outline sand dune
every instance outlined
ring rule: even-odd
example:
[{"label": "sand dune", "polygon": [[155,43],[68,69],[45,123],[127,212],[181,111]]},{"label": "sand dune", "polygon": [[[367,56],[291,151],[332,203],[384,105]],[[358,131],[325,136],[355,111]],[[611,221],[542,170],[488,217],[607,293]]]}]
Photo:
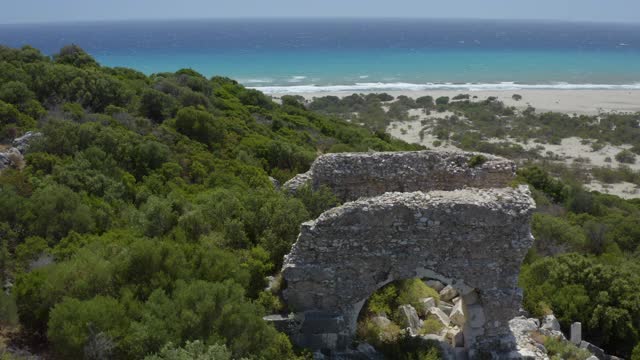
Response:
[{"label": "sand dune", "polygon": [[[525,109],[529,105],[535,107],[538,112],[547,111],[594,115],[603,112],[640,112],[640,90],[522,90],[488,91],[439,91],[392,91],[386,92],[394,96],[404,95],[414,98],[426,95],[435,97],[444,96],[452,97],[461,93],[467,93],[480,99],[485,99],[490,96],[496,97],[507,105]],[[304,93],[298,94],[308,99],[330,95],[343,97],[351,94],[346,92],[320,92],[316,93]],[[514,93],[521,95],[523,100],[516,101],[511,98]]]}]

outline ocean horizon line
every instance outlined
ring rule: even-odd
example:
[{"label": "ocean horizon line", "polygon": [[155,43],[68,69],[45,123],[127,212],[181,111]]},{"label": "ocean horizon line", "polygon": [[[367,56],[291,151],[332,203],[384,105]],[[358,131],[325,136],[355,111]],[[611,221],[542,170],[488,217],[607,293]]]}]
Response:
[{"label": "ocean horizon line", "polygon": [[493,91],[526,90],[640,90],[640,82],[636,83],[622,84],[592,84],[588,83],[576,84],[561,82],[542,84],[521,84],[513,82],[485,83],[428,83],[424,84],[410,83],[389,83],[377,82],[373,83],[358,83],[350,85],[311,85],[245,86],[248,88],[258,90],[268,94],[291,94],[304,93],[339,92],[406,91],[451,90],[466,91]]},{"label": "ocean horizon line", "polygon": [[381,17],[333,16],[310,16],[306,17],[286,16],[273,16],[269,17],[253,16],[235,16],[231,17],[192,17],[156,18],[130,18],[126,19],[118,18],[111,19],[65,20],[39,21],[40,20],[12,22],[0,22],[0,26],[61,25],[82,25],[108,23],[138,23],[161,22],[181,22],[226,21],[263,21],[267,22],[274,21],[287,21],[298,22],[311,20],[326,21],[336,20],[341,21],[395,21],[399,20],[420,21],[451,22],[463,21],[486,22],[523,23],[589,24],[604,25],[621,25],[640,26],[640,22],[630,21],[597,20],[593,19],[573,19],[569,20],[565,19],[541,18],[494,18],[486,17],[482,18],[466,17],[433,17],[411,16],[402,17],[396,16]]}]

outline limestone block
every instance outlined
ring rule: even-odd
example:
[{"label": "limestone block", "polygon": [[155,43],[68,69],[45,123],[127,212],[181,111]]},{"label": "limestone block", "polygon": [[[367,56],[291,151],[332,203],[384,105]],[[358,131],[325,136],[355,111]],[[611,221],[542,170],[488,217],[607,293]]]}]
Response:
[{"label": "limestone block", "polygon": [[440,291],[440,299],[443,301],[450,301],[454,298],[458,296],[458,295],[457,291],[450,285],[448,285]]},{"label": "limestone block", "polygon": [[442,336],[434,334],[425,334],[427,335],[422,335],[421,337],[426,340],[430,340],[440,342],[444,342],[445,340],[446,339]]},{"label": "limestone block", "polygon": [[447,329],[446,335],[446,338],[454,348],[457,347],[464,347],[464,336],[461,328],[454,326],[454,327]]},{"label": "limestone block", "polygon": [[578,346],[582,342],[581,324],[580,322],[576,322],[571,325],[570,337],[570,341],[574,344]]},{"label": "limestone block", "polygon": [[450,322],[450,319],[448,315],[444,313],[440,308],[434,307],[428,311],[444,324],[442,325],[449,326]]},{"label": "limestone block", "polygon": [[452,304],[441,301],[440,301],[438,305],[439,310],[440,309],[448,315],[452,312],[454,305]]},{"label": "limestone block", "polygon": [[543,319],[541,328],[543,329],[555,331],[559,331],[561,330],[559,322],[553,314],[549,315],[546,315]]},{"label": "limestone block", "polygon": [[465,322],[466,318],[464,313],[463,306],[461,301],[458,301],[454,306],[449,316],[452,323],[459,326],[463,326]]},{"label": "limestone block", "polygon": [[399,319],[400,325],[404,328],[409,328],[416,331],[422,327],[422,322],[418,316],[417,312],[413,306],[409,305],[402,305],[398,307],[399,313]]},{"label": "limestone block", "polygon": [[426,315],[429,311],[432,308],[436,307],[436,303],[434,298],[430,297],[426,298],[420,299],[420,314]]}]

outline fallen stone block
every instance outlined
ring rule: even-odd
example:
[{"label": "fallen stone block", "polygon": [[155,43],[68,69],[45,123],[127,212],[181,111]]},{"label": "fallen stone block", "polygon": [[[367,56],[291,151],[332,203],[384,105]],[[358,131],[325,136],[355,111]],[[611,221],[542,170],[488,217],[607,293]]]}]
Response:
[{"label": "fallen stone block", "polygon": [[449,316],[452,323],[459,326],[463,326],[466,320],[461,300],[454,305],[454,306]]},{"label": "fallen stone block", "polygon": [[440,309],[436,307],[435,307],[429,310],[429,312],[437,318],[443,325],[448,326],[449,326],[450,322],[450,320],[449,316]]},{"label": "fallen stone block", "polygon": [[450,285],[448,285],[440,291],[440,299],[443,301],[450,301],[454,298],[458,296],[458,295],[457,291]]}]

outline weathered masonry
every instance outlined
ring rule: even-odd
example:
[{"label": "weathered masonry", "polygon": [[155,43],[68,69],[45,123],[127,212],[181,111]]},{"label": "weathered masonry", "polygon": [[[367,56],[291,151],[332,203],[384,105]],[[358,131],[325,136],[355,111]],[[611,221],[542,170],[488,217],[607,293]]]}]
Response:
[{"label": "weathered masonry", "polygon": [[460,293],[467,318],[464,329],[464,349],[471,359],[485,354],[496,358],[514,355],[515,342],[508,325],[509,320],[518,314],[522,298],[517,282],[520,265],[533,240],[530,231],[530,217],[535,205],[526,187],[511,188],[507,186],[515,177],[515,165],[504,159],[487,156],[487,161],[474,167],[468,164],[474,155],[467,153],[423,152],[327,155],[319,158],[305,178],[286,185],[293,191],[305,180],[315,187],[327,185],[344,200],[360,198],[328,211],[315,220],[302,225],[301,232],[284,264],[283,274],[286,284],[283,296],[294,316],[286,321],[287,330],[295,343],[305,347],[338,351],[347,348],[354,339],[357,319],[362,307],[371,294],[391,281],[417,277],[437,279],[454,287]]},{"label": "weathered masonry", "polygon": [[442,190],[449,191],[465,187],[482,188],[495,188],[506,187],[514,179],[516,167],[512,161],[482,153],[483,162],[471,166],[473,160],[478,158],[476,154],[456,152],[417,151],[415,152],[351,153],[328,154],[321,156],[313,163],[309,172],[298,175],[284,185],[285,189],[295,192],[298,187],[308,184],[315,188],[327,185],[342,201],[349,201],[364,197],[376,196],[388,192],[404,192]]}]

